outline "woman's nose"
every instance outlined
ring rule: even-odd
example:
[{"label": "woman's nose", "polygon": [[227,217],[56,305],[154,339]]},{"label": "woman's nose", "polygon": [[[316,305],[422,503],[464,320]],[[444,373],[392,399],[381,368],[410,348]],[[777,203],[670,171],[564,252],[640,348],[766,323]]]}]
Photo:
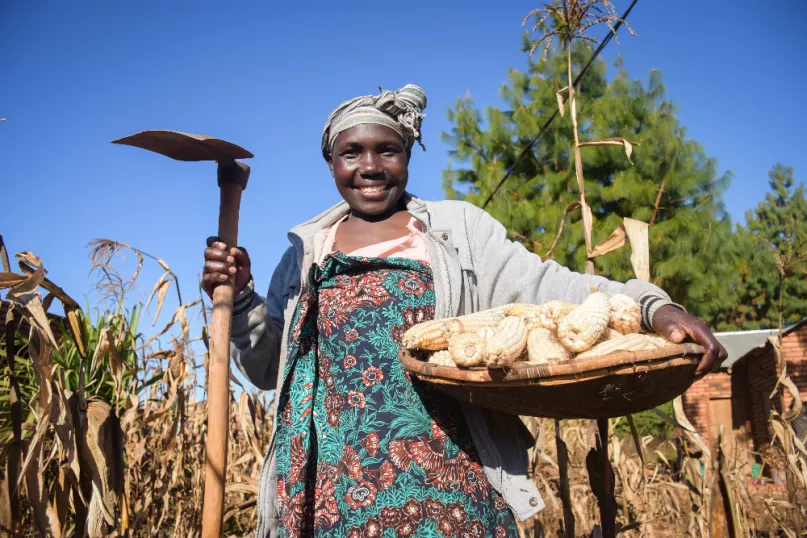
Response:
[{"label": "woman's nose", "polygon": [[364,175],[372,175],[380,173],[382,170],[380,164],[380,162],[375,154],[371,152],[367,152],[362,155],[360,163],[360,173]]}]

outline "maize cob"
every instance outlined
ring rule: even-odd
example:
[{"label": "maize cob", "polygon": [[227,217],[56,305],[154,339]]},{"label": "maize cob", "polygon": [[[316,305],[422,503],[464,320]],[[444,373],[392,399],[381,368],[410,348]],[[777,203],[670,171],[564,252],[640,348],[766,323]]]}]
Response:
[{"label": "maize cob", "polygon": [[654,349],[658,347],[658,344],[648,339],[646,335],[638,333],[633,333],[626,335],[621,335],[620,337],[602,342],[577,355],[576,358],[582,359],[606,355],[618,352],[631,351],[639,351],[643,350]]},{"label": "maize cob", "polygon": [[578,305],[572,304],[557,300],[553,300],[546,303],[542,306],[542,310],[540,314],[540,323],[543,328],[553,331],[557,331],[561,319],[573,311]]},{"label": "maize cob", "polygon": [[460,367],[469,367],[482,365],[484,362],[486,343],[484,339],[475,333],[461,333],[451,337],[448,350],[455,364]]},{"label": "maize cob", "polygon": [[575,352],[581,352],[591,347],[601,336],[607,327],[610,316],[610,307],[608,301],[608,296],[601,292],[594,292],[587,297],[583,303],[562,319],[558,325],[558,335],[562,344],[568,349]]},{"label": "maize cob", "polygon": [[492,337],[497,331],[492,327],[485,327],[478,330],[476,334],[483,339],[486,343],[489,342]]},{"label": "maize cob", "polygon": [[661,348],[672,345],[675,345],[675,343],[670,341],[659,335],[655,334],[643,334],[648,342],[648,343],[653,345],[656,348]]},{"label": "maize cob", "polygon": [[539,327],[529,331],[527,343],[529,362],[536,364],[569,360],[573,357],[573,353],[566,349],[560,342],[556,334],[549,330]]},{"label": "maize cob", "polygon": [[406,331],[402,340],[403,346],[409,349],[440,350],[447,350],[449,338],[454,334],[452,324],[455,320],[455,317],[450,319],[432,320],[415,325]]},{"label": "maize cob", "polygon": [[509,366],[518,359],[525,347],[527,338],[527,331],[525,323],[519,317],[505,317],[498,326],[495,334],[491,337],[487,347],[487,354],[485,358],[485,363],[490,367],[505,367]]},{"label": "maize cob", "polygon": [[543,309],[542,305],[526,304],[514,303],[506,306],[504,311],[506,316],[511,316],[518,317],[524,320],[528,330],[532,328],[541,326],[540,316]]},{"label": "maize cob", "polygon": [[617,294],[609,299],[611,310],[609,326],[623,334],[638,333],[641,329],[641,309],[639,305],[628,296],[621,294]]},{"label": "maize cob", "polygon": [[495,327],[504,317],[504,307],[499,307],[488,310],[453,318],[449,318],[438,320],[432,320],[415,325],[405,332],[402,342],[405,348],[412,349],[434,350],[446,350],[450,339],[453,335],[467,332],[472,333],[486,327]]},{"label": "maize cob", "polygon": [[618,338],[624,335],[618,331],[608,327],[603,333],[600,337],[595,344],[596,345],[603,342],[617,338]]},{"label": "maize cob", "polygon": [[428,358],[428,363],[444,366],[454,367],[456,366],[450,355],[449,351],[445,350],[433,352]]}]

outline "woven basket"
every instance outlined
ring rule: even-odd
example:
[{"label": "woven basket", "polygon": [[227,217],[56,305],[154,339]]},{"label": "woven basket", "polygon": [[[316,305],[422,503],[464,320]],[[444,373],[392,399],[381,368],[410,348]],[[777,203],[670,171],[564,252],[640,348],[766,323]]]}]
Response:
[{"label": "woven basket", "polygon": [[563,419],[591,419],[616,417],[647,410],[669,401],[681,394],[695,381],[694,372],[705,350],[699,345],[687,343],[647,351],[623,352],[593,358],[538,365],[518,364],[509,369],[497,370],[481,367],[466,369],[431,364],[417,358],[404,348],[400,353],[400,359],[405,369],[422,381],[438,387],[454,397],[482,407],[511,414]]}]

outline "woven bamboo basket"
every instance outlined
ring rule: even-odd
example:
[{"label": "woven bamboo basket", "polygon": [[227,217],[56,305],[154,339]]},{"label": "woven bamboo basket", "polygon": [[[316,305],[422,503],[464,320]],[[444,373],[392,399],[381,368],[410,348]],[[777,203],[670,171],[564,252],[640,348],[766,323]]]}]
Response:
[{"label": "woven bamboo basket", "polygon": [[507,369],[497,370],[481,367],[466,369],[431,364],[421,360],[405,349],[400,350],[400,359],[405,369],[423,382],[434,385],[456,398],[486,408],[511,414],[562,419],[587,419],[612,418],[647,410],[669,401],[680,395],[695,381],[694,373],[705,350],[700,345],[685,343],[652,350],[632,352],[621,352],[599,357],[538,365],[522,363]]}]

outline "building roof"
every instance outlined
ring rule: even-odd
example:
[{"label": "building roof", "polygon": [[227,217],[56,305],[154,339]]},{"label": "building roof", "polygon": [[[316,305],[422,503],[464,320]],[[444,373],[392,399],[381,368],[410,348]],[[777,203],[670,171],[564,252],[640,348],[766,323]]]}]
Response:
[{"label": "building roof", "polygon": [[[729,368],[746,355],[755,349],[763,347],[768,344],[768,338],[777,334],[779,329],[767,329],[765,330],[735,331],[713,333],[719,342],[725,347],[728,353],[727,359],[722,363],[721,368]],[[785,336],[807,322],[807,317],[783,330],[783,336]]]},{"label": "building roof", "polygon": [[763,330],[741,331],[714,333],[718,341],[724,346],[728,353],[727,359],[722,363],[721,368],[729,368],[736,362],[749,352],[756,348],[763,347],[768,341],[768,337],[776,334],[778,330],[772,329],[770,330]]}]

